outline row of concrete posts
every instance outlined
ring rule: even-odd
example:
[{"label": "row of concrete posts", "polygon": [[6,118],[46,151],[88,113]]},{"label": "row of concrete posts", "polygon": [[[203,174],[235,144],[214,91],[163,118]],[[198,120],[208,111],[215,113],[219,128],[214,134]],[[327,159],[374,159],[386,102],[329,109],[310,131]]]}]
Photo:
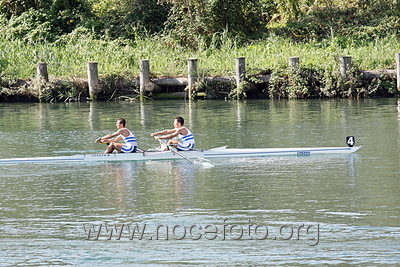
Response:
[{"label": "row of concrete posts", "polygon": [[[148,59],[143,59],[139,61],[140,73],[140,77],[139,81],[140,85],[140,96],[144,96],[145,92],[152,91],[155,85],[150,80],[150,63]],[[99,91],[99,87],[98,62],[88,62],[87,67],[89,94],[91,99],[95,100]],[[188,58],[188,73],[187,84],[189,99],[191,98],[193,89],[198,79],[198,58]],[[236,57],[236,84],[238,88],[245,77],[246,71],[245,57]],[[342,80],[347,78],[347,74],[351,67],[351,62],[352,58],[349,56],[342,56],[339,61],[340,63],[340,72]],[[49,81],[48,75],[47,64],[42,62],[37,64],[37,77],[46,81]],[[396,53],[395,55],[397,70],[396,68],[397,84],[397,88],[400,92],[400,53]],[[293,70],[300,67],[300,61],[299,57],[289,57],[289,69]]]}]

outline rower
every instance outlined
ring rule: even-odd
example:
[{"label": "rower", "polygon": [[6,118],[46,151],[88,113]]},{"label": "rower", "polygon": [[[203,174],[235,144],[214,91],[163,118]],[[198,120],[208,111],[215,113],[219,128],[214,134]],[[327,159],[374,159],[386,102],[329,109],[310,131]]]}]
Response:
[{"label": "rower", "polygon": [[[160,132],[153,133],[150,135],[154,137],[157,139],[171,139],[175,137],[177,137],[181,140],[169,140],[167,144],[168,145],[172,145],[176,147],[178,151],[186,151],[193,150],[194,148],[195,142],[194,137],[190,130],[185,127],[184,124],[184,119],[181,117],[176,117],[173,124],[174,125],[174,129],[160,131]],[[158,136],[160,135],[165,135],[163,136]]]},{"label": "rower", "polygon": [[[104,154],[113,153],[114,149],[121,153],[133,153],[137,151],[137,141],[134,135],[129,129],[125,128],[126,120],[121,118],[116,121],[116,127],[119,129],[114,133],[106,135],[97,139],[96,138],[96,142],[102,143],[106,143],[109,145]],[[126,143],[117,143],[122,140]],[[109,139],[115,137],[115,139]]]}]

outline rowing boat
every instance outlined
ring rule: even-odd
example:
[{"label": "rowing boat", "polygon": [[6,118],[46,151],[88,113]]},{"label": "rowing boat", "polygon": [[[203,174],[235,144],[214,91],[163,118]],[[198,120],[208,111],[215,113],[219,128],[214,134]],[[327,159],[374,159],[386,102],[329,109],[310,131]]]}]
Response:
[{"label": "rowing boat", "polygon": [[319,154],[349,154],[358,150],[362,146],[354,147],[320,147],[298,148],[228,148],[225,146],[211,149],[202,150],[182,151],[178,154],[173,151],[146,151],[134,153],[120,153],[102,154],[98,153],[94,154],[84,154],[68,156],[46,157],[18,158],[0,159],[0,163],[31,163],[38,162],[83,161],[91,162],[98,161],[132,161],[155,160],[175,160],[182,159],[182,155],[190,159],[196,159],[203,158],[207,159],[214,158],[250,157],[277,156],[307,156]]}]

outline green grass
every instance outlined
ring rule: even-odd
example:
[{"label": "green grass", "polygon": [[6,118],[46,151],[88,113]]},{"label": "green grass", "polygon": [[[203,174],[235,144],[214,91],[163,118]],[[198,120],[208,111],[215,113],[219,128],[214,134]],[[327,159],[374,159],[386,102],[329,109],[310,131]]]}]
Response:
[{"label": "green grass", "polygon": [[26,44],[20,41],[0,40],[0,75],[4,77],[27,79],[33,79],[36,75],[36,63],[46,61],[50,77],[67,79],[71,77],[87,77],[86,63],[90,61],[98,62],[100,76],[114,74],[125,76],[139,75],[139,59],[150,59],[150,69],[153,76],[187,76],[187,59],[191,57],[197,57],[199,61],[199,71],[201,75],[222,76],[235,75],[235,58],[241,56],[246,57],[247,74],[251,74],[268,69],[274,70],[287,68],[289,56],[299,56],[301,66],[311,68],[333,70],[338,69],[338,57],[348,55],[353,56],[353,62],[356,67],[363,70],[382,69],[395,69],[395,53],[400,52],[400,41],[395,37],[389,37],[371,42],[358,42],[350,40],[332,39],[321,42],[301,43],[296,43],[280,38],[272,38],[251,43],[244,46],[238,46],[234,40],[221,36],[215,38],[215,42],[209,46],[203,46],[195,51],[170,44],[160,39],[148,38],[138,40],[133,44],[128,45],[118,41],[107,42],[88,38],[82,38],[72,41],[66,41],[58,43]]}]

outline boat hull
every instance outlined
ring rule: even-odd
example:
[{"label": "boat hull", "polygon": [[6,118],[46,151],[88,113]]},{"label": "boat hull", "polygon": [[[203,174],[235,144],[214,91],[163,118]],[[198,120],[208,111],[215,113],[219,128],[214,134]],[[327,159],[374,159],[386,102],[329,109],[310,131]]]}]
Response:
[{"label": "boat hull", "polygon": [[[170,160],[183,159],[181,156],[171,151],[150,151],[152,152],[124,153],[98,154],[84,154],[84,161],[131,161],[154,160]],[[183,152],[181,151],[179,152],[183,154],[189,158],[200,158],[204,157],[204,152],[200,150],[198,151]]]},{"label": "boat hull", "polygon": [[361,147],[316,147],[312,148],[270,148],[248,149],[211,149],[204,152],[204,158],[230,157],[249,157],[272,156],[287,156],[291,155],[304,156],[319,154],[348,154],[356,151]]},{"label": "boat hull", "polygon": [[16,158],[0,159],[0,163],[34,163],[47,162],[45,163],[54,162],[59,162],[78,161],[84,161],[84,155],[74,155],[72,156],[52,157],[41,157],[21,158]]},{"label": "boat hull", "polygon": [[[209,158],[221,158],[244,157],[284,156],[306,156],[320,154],[349,154],[358,150],[360,146],[356,147],[325,147],[303,148],[254,148],[242,149],[221,147],[206,150],[184,151],[179,152],[190,159]],[[0,163],[16,163],[53,162],[62,162],[85,161],[89,162],[102,161],[133,161],[156,160],[178,160],[183,159],[181,156],[171,151],[144,151],[146,152],[130,153],[94,154],[87,154],[58,157],[43,157],[21,158],[0,159]]]}]

